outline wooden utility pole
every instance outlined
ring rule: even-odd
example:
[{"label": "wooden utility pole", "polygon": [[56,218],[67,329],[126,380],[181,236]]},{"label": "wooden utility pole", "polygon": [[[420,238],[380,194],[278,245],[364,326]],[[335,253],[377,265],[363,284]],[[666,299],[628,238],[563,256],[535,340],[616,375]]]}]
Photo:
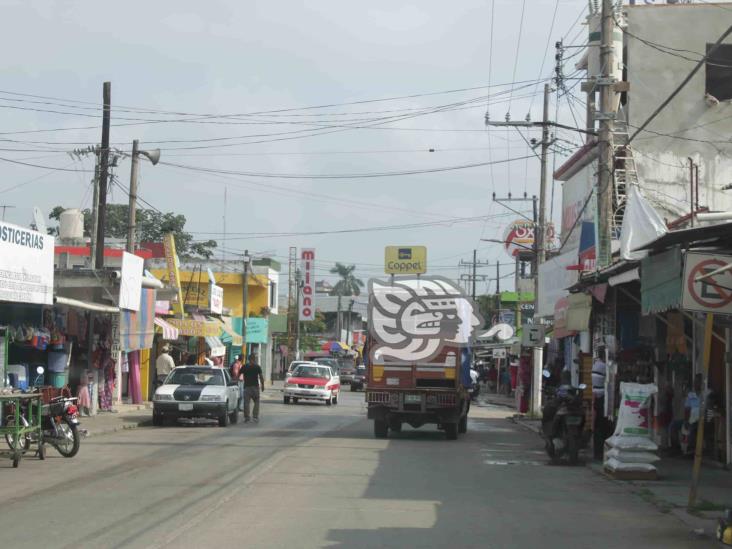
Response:
[{"label": "wooden utility pole", "polygon": [[601,14],[601,36],[600,55],[602,75],[595,79],[600,90],[600,110],[595,117],[600,120],[599,137],[599,157],[597,199],[597,268],[607,267],[611,261],[611,232],[614,161],[613,138],[615,111],[615,80],[613,75],[615,66],[614,37],[615,24],[613,14],[613,0],[603,0]]},{"label": "wooden utility pole", "polygon": [[139,159],[138,152],[139,140],[133,140],[132,149],[130,178],[129,195],[128,223],[126,249],[130,253],[134,253],[135,249],[136,211],[137,192],[138,170]]},{"label": "wooden utility pole", "polygon": [[104,82],[103,87],[103,107],[102,138],[100,154],[100,168],[98,198],[98,223],[96,237],[95,241],[96,245],[94,267],[97,269],[102,269],[104,265],[104,245],[106,222],[106,211],[107,187],[109,172],[109,147],[111,104],[111,82]]}]

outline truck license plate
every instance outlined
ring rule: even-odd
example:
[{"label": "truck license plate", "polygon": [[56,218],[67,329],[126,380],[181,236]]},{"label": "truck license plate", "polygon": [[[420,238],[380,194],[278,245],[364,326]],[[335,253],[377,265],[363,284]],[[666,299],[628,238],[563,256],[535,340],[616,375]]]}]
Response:
[{"label": "truck license plate", "polygon": [[417,404],[421,403],[421,395],[406,394],[405,397],[404,402],[407,403],[417,403]]},{"label": "truck license plate", "polygon": [[179,406],[179,411],[192,411],[193,409],[193,404],[191,403],[180,403]]}]

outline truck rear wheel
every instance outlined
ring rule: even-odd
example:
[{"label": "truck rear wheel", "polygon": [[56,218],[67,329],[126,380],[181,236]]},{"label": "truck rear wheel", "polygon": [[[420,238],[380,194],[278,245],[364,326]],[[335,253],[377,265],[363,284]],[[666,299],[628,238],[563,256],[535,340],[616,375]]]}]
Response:
[{"label": "truck rear wheel", "polygon": [[387,438],[388,434],[388,425],[386,421],[382,420],[374,420],[374,434],[375,438]]},{"label": "truck rear wheel", "polygon": [[445,432],[447,440],[456,440],[458,437],[458,423],[445,423],[443,425]]},{"label": "truck rear wheel", "polygon": [[467,432],[467,415],[465,415],[459,420],[458,427],[458,433],[463,434]]}]

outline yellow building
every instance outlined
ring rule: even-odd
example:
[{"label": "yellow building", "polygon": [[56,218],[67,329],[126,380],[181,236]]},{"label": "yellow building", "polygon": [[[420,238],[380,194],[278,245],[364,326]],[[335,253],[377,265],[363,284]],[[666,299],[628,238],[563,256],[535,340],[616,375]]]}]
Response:
[{"label": "yellow building", "polygon": [[[224,289],[224,313],[232,317],[242,317],[243,289],[243,282],[244,276],[242,272],[220,272],[220,262],[204,262],[200,264],[188,263],[181,264],[180,275],[183,298],[186,305],[205,310],[209,309],[209,286],[210,282],[207,268],[211,268],[217,285]],[[248,283],[248,317],[266,316],[270,313],[277,313],[277,291],[279,271],[279,265],[271,260],[265,260],[265,264],[259,265],[255,263],[251,268],[256,272],[250,272]],[[163,268],[152,268],[151,273],[159,279],[167,283],[167,270]]]}]

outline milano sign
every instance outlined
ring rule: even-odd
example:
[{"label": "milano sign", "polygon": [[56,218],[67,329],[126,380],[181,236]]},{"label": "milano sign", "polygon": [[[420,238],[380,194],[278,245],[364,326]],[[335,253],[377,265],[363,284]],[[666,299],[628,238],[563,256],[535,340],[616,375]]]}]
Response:
[{"label": "milano sign", "polygon": [[315,318],[315,305],[314,301],[315,293],[315,275],[314,271],[315,249],[307,248],[301,250],[300,257],[301,283],[302,283],[299,310],[299,321],[313,321]]}]

